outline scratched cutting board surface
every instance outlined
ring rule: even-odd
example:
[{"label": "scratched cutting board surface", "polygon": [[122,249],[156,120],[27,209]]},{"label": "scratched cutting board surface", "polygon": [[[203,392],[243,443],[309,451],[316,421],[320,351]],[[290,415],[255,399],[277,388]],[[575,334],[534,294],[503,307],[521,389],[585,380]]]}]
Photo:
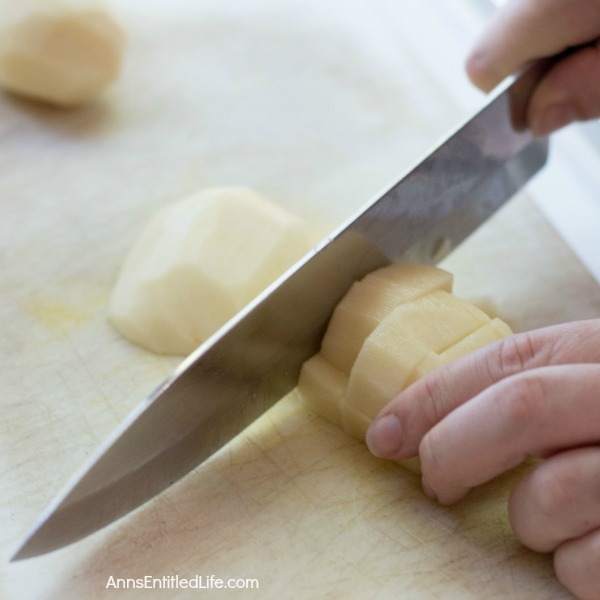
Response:
[{"label": "scratched cutting board surface", "polygon": [[[106,303],[122,258],[148,217],[158,208],[207,185],[249,184],[311,220],[316,237],[341,221],[395,177],[463,116],[423,69],[414,51],[391,33],[377,9],[386,2],[302,2],[128,1],[120,7],[130,40],[123,78],[95,106],[66,113],[0,96],[0,409],[0,528],[0,599],[161,598],[333,598],[472,599],[569,599],[552,575],[551,558],[527,551],[514,539],[506,518],[506,500],[514,474],[490,483],[453,508],[439,508],[422,496],[415,476],[370,455],[365,448],[307,409],[291,394],[204,465],[133,514],[82,542],[46,556],[14,564],[6,562],[38,514],[115,426],[180,360],[142,352],[119,338],[106,322]],[[516,198],[448,259],[445,265],[456,274],[456,292],[468,297],[491,296],[516,330],[600,315],[600,288],[525,195]],[[257,578],[260,590],[116,590],[106,587],[110,577],[135,579],[146,576]]]}]

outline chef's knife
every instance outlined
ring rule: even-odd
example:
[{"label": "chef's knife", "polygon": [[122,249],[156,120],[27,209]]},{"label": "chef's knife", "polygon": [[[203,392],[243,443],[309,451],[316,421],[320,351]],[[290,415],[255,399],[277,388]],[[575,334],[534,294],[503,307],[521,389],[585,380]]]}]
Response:
[{"label": "chef's knife", "polygon": [[523,127],[523,113],[528,97],[545,66],[539,65],[496,92],[482,110],[453,133],[396,184],[330,236],[192,354],[164,383],[140,404],[43,513],[12,560],[36,556],[73,543],[135,509],[199,465],[251,423],[295,386],[302,363],[319,350],[320,342],[333,308],[353,282],[372,270],[397,259],[434,263],[441,249],[457,245],[519,189],[546,162],[548,142],[534,139]]}]

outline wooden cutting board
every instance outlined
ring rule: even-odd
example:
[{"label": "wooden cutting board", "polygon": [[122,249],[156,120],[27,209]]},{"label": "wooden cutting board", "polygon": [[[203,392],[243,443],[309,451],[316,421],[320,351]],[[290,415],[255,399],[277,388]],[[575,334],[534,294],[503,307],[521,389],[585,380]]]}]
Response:
[{"label": "wooden cutting board", "polygon": [[[316,2],[213,2],[129,0],[120,6],[131,39],[123,79],[96,105],[66,113],[5,97],[0,98],[0,371],[0,467],[3,479],[0,500],[0,597],[10,599],[150,598],[282,598],[523,599],[568,599],[552,575],[551,558],[527,551],[514,539],[506,519],[506,499],[514,474],[484,486],[455,507],[439,508],[422,496],[415,476],[369,455],[367,449],[306,409],[291,394],[203,466],[134,513],[88,539],[50,555],[10,565],[7,560],[42,509],[123,417],[180,361],[141,351],[119,338],[106,322],[106,303],[122,257],[153,210],[207,185],[248,184],[312,220],[316,237],[347,216],[397,175],[462,115],[421,68],[412,50],[385,37],[385,24],[371,16],[376,3],[346,2],[344,12],[333,13]],[[526,196],[519,196],[477,233],[445,263],[456,274],[457,294],[492,297],[517,330],[600,314],[600,289]],[[259,590],[117,590],[107,586],[111,579],[148,576],[257,578]]]}]

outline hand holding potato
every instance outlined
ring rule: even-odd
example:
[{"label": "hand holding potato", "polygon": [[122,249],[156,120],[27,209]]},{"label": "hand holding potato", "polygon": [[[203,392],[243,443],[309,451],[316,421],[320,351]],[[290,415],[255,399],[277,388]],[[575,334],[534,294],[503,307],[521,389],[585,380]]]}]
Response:
[{"label": "hand holding potato", "polygon": [[[581,600],[600,599],[600,477],[600,319],[561,325],[508,337],[432,372],[398,395],[382,410],[367,432],[367,442],[374,455],[397,460],[419,455],[426,494],[444,504],[454,503],[473,488],[522,463],[531,455],[544,459],[514,488],[509,503],[509,515],[514,532],[525,545],[539,552],[554,552],[555,570],[560,581]],[[472,81],[485,92],[533,61],[565,52],[565,57],[552,67],[535,89],[528,107],[528,124],[533,133],[542,137],[572,122],[600,117],[600,0],[508,0],[481,35],[468,60],[467,71]]]},{"label": "hand holding potato", "polygon": [[442,504],[453,503],[465,495],[469,490],[520,464],[530,455],[545,459],[516,486],[512,493],[509,506],[510,519],[516,534],[525,545],[539,552],[554,552],[555,569],[561,582],[581,600],[592,600],[600,597],[600,477],[600,319],[560,325],[508,337],[438,369],[409,387],[384,408],[368,432],[367,441],[372,453],[395,461],[419,454],[425,491]]},{"label": "hand holding potato", "polygon": [[600,0],[509,0],[497,13],[488,26],[482,33],[468,60],[467,70],[472,81],[484,91],[488,91],[506,77],[535,60],[555,55],[574,47],[580,47],[553,66],[540,83],[532,96],[528,110],[528,123],[533,133],[539,136],[546,135],[574,121],[600,117],[600,87],[598,83],[600,75]]}]

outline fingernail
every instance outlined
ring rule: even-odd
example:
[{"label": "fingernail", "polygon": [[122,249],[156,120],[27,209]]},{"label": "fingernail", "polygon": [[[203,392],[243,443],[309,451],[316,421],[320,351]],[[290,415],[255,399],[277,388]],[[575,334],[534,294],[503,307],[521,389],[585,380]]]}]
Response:
[{"label": "fingernail", "polygon": [[424,477],[422,477],[422,488],[426,496],[431,500],[435,502],[438,502],[438,498],[436,493],[435,492]]},{"label": "fingernail", "polygon": [[540,137],[545,136],[561,128],[576,120],[575,114],[567,105],[559,105],[551,106],[532,119],[531,126],[531,130],[535,135]]},{"label": "fingernail", "polygon": [[366,442],[369,449],[375,456],[383,458],[389,458],[394,456],[400,449],[402,442],[402,437],[400,423],[397,417],[391,413],[375,420],[368,429],[366,437]]}]

